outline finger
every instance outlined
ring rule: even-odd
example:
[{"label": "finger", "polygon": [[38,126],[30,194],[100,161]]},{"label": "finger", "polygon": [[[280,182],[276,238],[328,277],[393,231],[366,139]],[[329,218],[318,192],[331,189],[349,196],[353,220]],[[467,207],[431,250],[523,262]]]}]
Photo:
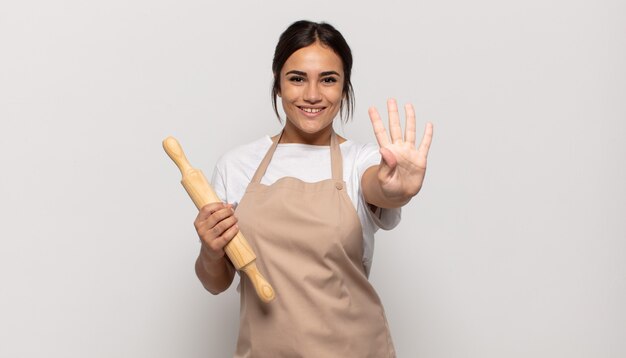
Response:
[{"label": "finger", "polygon": [[215,252],[219,252],[223,255],[223,251],[225,247],[236,235],[239,231],[238,225],[233,225],[221,235],[213,240],[206,244],[210,251]]},{"label": "finger", "polygon": [[426,125],[423,137],[422,138],[418,151],[423,153],[425,157],[428,155],[429,149],[432,141],[433,133],[433,127],[432,123],[428,122]]},{"label": "finger", "polygon": [[403,139],[399,116],[398,108],[395,99],[388,99],[387,104],[388,113],[389,117],[389,129],[392,143],[397,143],[402,142]]},{"label": "finger", "polygon": [[208,230],[209,233],[212,238],[216,238],[220,236],[231,227],[236,224],[237,220],[235,216],[231,216],[221,221],[214,226]]},{"label": "finger", "polygon": [[206,221],[201,224],[197,229],[198,234],[201,239],[208,244],[220,236],[228,229],[237,222],[237,218],[234,216],[230,216],[213,226],[209,226]]},{"label": "finger", "polygon": [[203,232],[210,228],[214,226],[214,222],[209,225],[208,222],[209,219],[214,213],[229,207],[230,205],[225,204],[216,202],[217,203],[211,203],[204,206],[200,209],[194,222],[194,226],[199,235]]},{"label": "finger", "polygon": [[236,236],[239,231],[239,229],[237,225],[233,225],[227,230],[219,237],[215,240],[215,243],[219,249],[224,249],[225,246]]},{"label": "finger", "polygon": [[387,148],[382,147],[380,148],[381,158],[381,163],[378,170],[378,177],[380,181],[386,182],[389,177],[393,176],[393,173],[397,165],[397,161],[393,153]]},{"label": "finger", "polygon": [[198,215],[197,216],[197,220],[203,221],[207,219],[211,214],[228,206],[229,205],[221,202],[214,202],[203,206],[199,211]]},{"label": "finger", "polygon": [[393,171],[397,165],[397,160],[393,152],[387,148],[380,148],[380,150],[381,158],[384,163],[389,169],[389,171]]},{"label": "finger", "polygon": [[380,147],[384,147],[390,143],[389,139],[387,135],[385,127],[382,121],[378,112],[375,107],[370,107],[368,111],[369,116],[371,121],[377,141]]},{"label": "finger", "polygon": [[412,104],[406,104],[405,107],[406,118],[405,137],[405,141],[413,147],[415,147],[416,127],[416,121],[415,112]]},{"label": "finger", "polygon": [[206,223],[206,224],[209,228],[213,227],[223,220],[234,215],[234,211],[231,207],[226,207],[222,209],[215,212],[207,218]]}]

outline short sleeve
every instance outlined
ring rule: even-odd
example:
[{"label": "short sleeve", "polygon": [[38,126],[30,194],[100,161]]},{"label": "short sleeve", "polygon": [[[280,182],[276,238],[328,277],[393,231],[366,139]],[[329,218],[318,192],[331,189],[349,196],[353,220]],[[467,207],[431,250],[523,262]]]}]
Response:
[{"label": "short sleeve", "polygon": [[220,166],[218,161],[218,164],[214,168],[211,181],[212,186],[218,198],[224,202],[228,202],[226,192],[226,185],[222,171],[223,170]]},{"label": "short sleeve", "polygon": [[[376,209],[372,211],[372,206],[367,205],[368,209],[367,212],[369,217],[377,227],[386,230],[390,230],[397,226],[401,219],[401,208],[382,208],[376,207]],[[359,178],[359,194],[363,202],[365,202],[362,191],[360,187],[360,183],[363,175],[368,168],[380,164],[381,158],[378,146],[372,143],[364,144],[357,158],[357,167]]]}]

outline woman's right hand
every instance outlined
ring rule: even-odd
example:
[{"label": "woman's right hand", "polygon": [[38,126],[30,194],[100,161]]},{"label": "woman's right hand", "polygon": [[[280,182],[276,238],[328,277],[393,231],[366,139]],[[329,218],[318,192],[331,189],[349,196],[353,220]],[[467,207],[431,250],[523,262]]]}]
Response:
[{"label": "woman's right hand", "polygon": [[234,210],[232,204],[218,203],[210,203],[201,208],[194,222],[194,225],[202,243],[202,249],[204,258],[212,262],[220,261],[225,255],[224,247],[235,237],[238,231],[237,219],[234,215]]}]

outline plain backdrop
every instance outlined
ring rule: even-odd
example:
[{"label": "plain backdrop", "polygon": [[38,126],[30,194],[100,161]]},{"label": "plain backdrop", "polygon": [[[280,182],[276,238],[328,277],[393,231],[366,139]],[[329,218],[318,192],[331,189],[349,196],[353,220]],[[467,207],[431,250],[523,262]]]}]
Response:
[{"label": "plain backdrop", "polygon": [[192,224],[197,211],[179,183],[180,173],[161,149],[161,140],[172,134],[180,140],[193,164],[210,176],[217,158],[227,150],[281,129],[270,106],[271,60],[278,35],[291,23],[300,19],[331,22],[346,36],[355,57],[353,76],[357,104],[354,120],[336,130],[359,142],[375,142],[366,109],[373,104],[382,110],[388,97],[415,104],[420,137],[426,120],[434,122],[435,134],[423,191],[403,210],[403,221],[393,232],[378,232],[371,280],[383,300],[399,357],[625,357],[626,349],[626,3],[620,0],[434,1],[284,1],[110,0],[2,1],[0,13],[0,357],[227,357],[233,354],[237,334],[238,298],[234,284],[226,293],[214,297],[203,290],[192,269],[200,245]]}]

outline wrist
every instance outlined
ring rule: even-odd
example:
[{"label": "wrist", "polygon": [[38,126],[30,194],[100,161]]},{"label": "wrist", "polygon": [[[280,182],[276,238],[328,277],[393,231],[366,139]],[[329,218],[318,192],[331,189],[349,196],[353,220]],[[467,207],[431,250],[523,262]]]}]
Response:
[{"label": "wrist", "polygon": [[225,256],[223,256],[216,258],[210,254],[210,251],[202,244],[198,259],[204,269],[208,272],[214,272],[216,268],[224,265],[225,261]]},{"label": "wrist", "polygon": [[400,207],[406,205],[412,198],[418,194],[421,188],[419,188],[415,191],[400,193],[401,194],[395,193],[387,193],[383,191],[381,186],[381,195],[389,207]]}]

